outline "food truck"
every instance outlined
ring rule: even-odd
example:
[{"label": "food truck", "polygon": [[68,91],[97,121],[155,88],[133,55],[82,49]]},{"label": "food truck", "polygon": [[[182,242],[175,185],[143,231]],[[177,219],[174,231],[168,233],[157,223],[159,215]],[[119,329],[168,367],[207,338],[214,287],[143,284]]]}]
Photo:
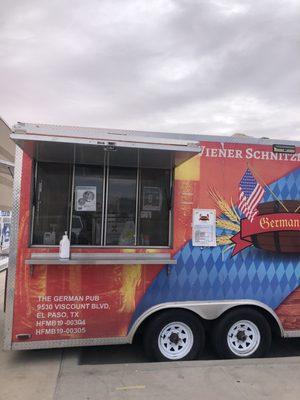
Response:
[{"label": "food truck", "polygon": [[[74,127],[39,124],[19,123],[14,127],[11,137],[17,145],[15,165],[13,206],[10,252],[6,296],[5,349],[35,349],[74,346],[106,345],[131,343],[138,336],[142,338],[146,353],[156,360],[183,360],[196,358],[209,340],[221,357],[241,358],[262,356],[268,351],[274,334],[287,338],[300,336],[300,151],[299,142],[242,136],[222,137]],[[59,243],[66,231],[71,244],[70,258],[59,259]]]}]

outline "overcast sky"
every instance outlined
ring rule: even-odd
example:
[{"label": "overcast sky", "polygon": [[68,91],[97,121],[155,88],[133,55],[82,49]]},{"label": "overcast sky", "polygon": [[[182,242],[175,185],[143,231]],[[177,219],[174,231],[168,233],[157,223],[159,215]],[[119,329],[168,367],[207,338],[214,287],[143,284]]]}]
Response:
[{"label": "overcast sky", "polygon": [[227,134],[242,132],[250,135],[284,138],[300,138],[300,0],[121,0],[0,0],[0,114],[10,125],[19,121],[173,132]]}]

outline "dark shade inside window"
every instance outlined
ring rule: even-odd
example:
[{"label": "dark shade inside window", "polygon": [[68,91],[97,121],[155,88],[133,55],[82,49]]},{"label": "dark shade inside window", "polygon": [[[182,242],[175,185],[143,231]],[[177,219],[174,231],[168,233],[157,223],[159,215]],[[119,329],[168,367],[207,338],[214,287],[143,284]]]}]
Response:
[{"label": "dark shade inside window", "polygon": [[57,163],[46,163],[40,162],[38,165],[34,201],[35,206],[34,211],[33,243],[37,245],[58,245],[65,231],[68,231],[69,225],[70,203],[71,166],[67,164]]},{"label": "dark shade inside window", "polygon": [[140,199],[138,219],[138,245],[147,246],[167,246],[169,243],[169,214],[171,206],[170,191],[170,170],[152,169],[142,169],[140,175]]},{"label": "dark shade inside window", "polygon": [[110,167],[109,172],[107,202],[107,215],[106,238],[106,245],[117,245],[122,246],[131,245],[135,245],[136,201],[137,168],[128,168]]}]

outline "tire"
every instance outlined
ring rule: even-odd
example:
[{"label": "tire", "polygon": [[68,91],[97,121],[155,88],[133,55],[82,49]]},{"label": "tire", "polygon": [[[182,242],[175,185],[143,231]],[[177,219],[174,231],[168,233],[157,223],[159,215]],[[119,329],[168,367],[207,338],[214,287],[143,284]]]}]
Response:
[{"label": "tire", "polygon": [[212,338],[215,351],[222,358],[256,358],[264,356],[269,350],[271,345],[272,337],[271,329],[269,324],[265,317],[259,312],[250,308],[243,308],[230,311],[223,316],[215,325]]},{"label": "tire", "polygon": [[203,350],[205,341],[205,334],[203,326],[199,318],[191,313],[183,310],[168,310],[159,314],[150,320],[144,331],[143,340],[144,347],[147,357],[156,361],[168,361],[191,360],[195,359]]}]

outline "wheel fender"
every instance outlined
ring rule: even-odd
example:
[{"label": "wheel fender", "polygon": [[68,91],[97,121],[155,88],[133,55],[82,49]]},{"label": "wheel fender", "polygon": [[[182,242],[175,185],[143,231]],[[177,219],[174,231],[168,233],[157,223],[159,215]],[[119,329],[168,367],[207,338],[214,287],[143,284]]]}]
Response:
[{"label": "wheel fender", "polygon": [[246,300],[238,300],[232,301],[228,300],[212,301],[177,302],[161,303],[150,308],[138,317],[133,324],[128,334],[128,342],[132,342],[135,334],[143,322],[145,322],[148,318],[156,313],[164,310],[177,308],[191,311],[200,317],[205,320],[214,320],[218,318],[227,311],[236,307],[247,306],[254,306],[263,310],[269,314],[276,322],[280,331],[281,336],[284,336],[284,330],[280,320],[274,311],[267,305],[258,301],[244,299]]}]

